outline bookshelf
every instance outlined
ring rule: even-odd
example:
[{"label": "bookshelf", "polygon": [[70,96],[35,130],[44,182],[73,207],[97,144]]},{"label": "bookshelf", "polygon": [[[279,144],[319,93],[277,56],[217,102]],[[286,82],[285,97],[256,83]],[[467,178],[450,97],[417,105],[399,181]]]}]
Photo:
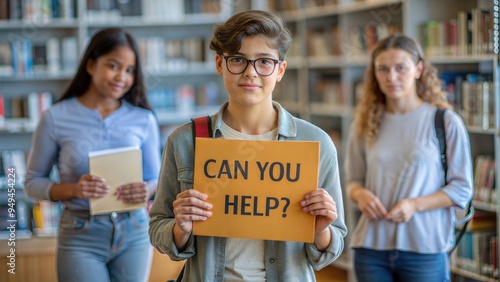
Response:
[{"label": "bookshelf", "polygon": [[[493,165],[500,156],[498,131],[500,126],[499,104],[498,99],[500,92],[497,82],[499,74],[498,63],[498,31],[498,1],[440,0],[298,0],[294,1],[268,0],[268,9],[279,11],[294,35],[294,45],[287,57],[288,66],[284,81],[279,85],[273,96],[291,112],[318,125],[329,132],[337,147],[342,171],[344,145],[352,121],[357,92],[362,82],[365,68],[369,61],[369,49],[377,39],[396,32],[402,32],[419,41],[425,50],[426,56],[437,68],[443,81],[443,86],[449,93],[450,101],[464,119],[469,133],[474,164],[475,190],[473,205],[480,212],[489,214],[495,224],[491,227],[488,235],[472,230],[452,258],[452,272],[456,279],[473,279],[481,281],[498,281],[498,263],[492,267],[489,256],[497,256],[499,249],[496,240],[498,232],[499,195],[494,192],[498,182],[498,166]],[[356,281],[352,269],[352,254],[347,246],[345,253],[333,266],[347,270],[349,281]],[[344,196],[348,229],[352,232],[359,216],[357,208]],[[350,240],[349,234],[346,239],[346,247]],[[485,157],[490,162],[481,162]]]}]

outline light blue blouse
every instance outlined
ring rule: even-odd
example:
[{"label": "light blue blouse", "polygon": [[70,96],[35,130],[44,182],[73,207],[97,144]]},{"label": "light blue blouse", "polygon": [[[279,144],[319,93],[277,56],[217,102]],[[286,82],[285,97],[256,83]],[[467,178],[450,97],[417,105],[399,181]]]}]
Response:
[{"label": "light blue blouse", "polygon": [[[370,190],[377,196],[388,211],[399,201],[406,198],[413,198],[432,194],[440,190],[447,194],[459,207],[464,208],[473,195],[471,154],[468,134],[462,120],[456,113],[449,110],[445,112],[445,125],[447,148],[448,169],[447,180],[448,184],[444,187],[444,173],[440,159],[439,146],[434,127],[434,115],[437,108],[425,102],[421,107],[412,112],[404,114],[393,114],[385,113],[382,119],[378,140],[369,149],[363,139],[357,139],[352,129],[348,138],[345,168],[347,182],[356,182]],[[361,214],[355,229],[352,233],[351,247],[363,247],[378,250],[399,250],[423,253],[438,253],[448,251],[454,244],[454,208],[442,208],[416,213],[407,223],[395,223],[385,220],[370,220]]]},{"label": "light blue blouse", "polygon": [[[50,189],[54,183],[48,178],[53,165],[57,165],[61,183],[77,182],[82,174],[89,174],[88,153],[92,151],[129,146],[137,146],[142,149],[143,161],[143,175],[144,181],[156,181],[159,173],[160,157],[159,130],[157,120],[151,111],[134,106],[124,101],[116,111],[103,119],[97,109],[92,109],[85,107],[75,97],[55,104],[43,114],[34,135],[28,165],[24,189],[28,196],[41,200],[50,200]],[[89,210],[89,200],[73,198],[63,202],[66,208],[74,210]]]}]

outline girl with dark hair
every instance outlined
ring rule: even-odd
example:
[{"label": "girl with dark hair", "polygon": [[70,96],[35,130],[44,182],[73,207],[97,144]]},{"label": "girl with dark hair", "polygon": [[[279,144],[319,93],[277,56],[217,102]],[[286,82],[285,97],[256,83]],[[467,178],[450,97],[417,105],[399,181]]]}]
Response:
[{"label": "girl with dark hair", "polygon": [[[147,101],[137,44],[130,34],[119,28],[109,28],[97,32],[90,41],[74,78],[60,100],[44,113],[34,134],[25,185],[27,195],[40,200],[61,201],[64,206],[60,221],[57,256],[58,281],[147,281],[152,252],[147,232],[149,216],[145,208],[127,212],[115,212],[99,215],[89,215],[89,198],[98,198],[110,193],[105,179],[89,174],[88,154],[92,151],[123,147],[136,146],[142,150],[143,182],[127,184],[117,188],[116,196],[119,200],[129,203],[145,203],[156,190],[160,162],[159,131],[158,125]],[[55,182],[48,177],[54,164],[58,168],[60,179]]]},{"label": "girl with dark hair", "polygon": [[[358,281],[450,281],[450,274],[448,252],[454,245],[454,208],[465,208],[473,194],[471,157],[468,135],[464,123],[447,102],[446,95],[441,89],[436,69],[426,61],[419,45],[412,39],[403,35],[393,35],[380,41],[372,52],[371,61],[366,70],[363,92],[355,114],[355,119],[348,138],[345,168],[349,199],[358,206],[362,213],[353,234],[351,246],[354,250],[354,267]],[[441,163],[439,142],[435,132],[434,119],[437,108],[447,109],[444,116],[448,162],[446,185],[444,179],[445,174]]]},{"label": "girl with dark hair", "polygon": [[151,212],[150,231],[151,241],[154,247],[174,260],[186,260],[183,281],[315,281],[315,271],[327,266],[342,254],[346,230],[336,150],[331,139],[324,131],[308,122],[293,116],[271,98],[276,84],[281,81],[287,65],[285,57],[291,42],[290,34],[279,17],[266,11],[252,10],[236,14],[225,23],[217,26],[209,48],[215,51],[216,72],[222,76],[229,99],[211,118],[213,137],[248,140],[312,140],[320,142],[319,188],[305,195],[302,201],[290,204],[300,206],[303,212],[315,216],[315,235],[313,243],[202,236],[193,236],[193,221],[209,221],[213,210],[208,195],[193,189],[194,162],[193,135],[190,124],[182,125],[170,135],[165,146],[162,168],[159,179],[158,190]]}]

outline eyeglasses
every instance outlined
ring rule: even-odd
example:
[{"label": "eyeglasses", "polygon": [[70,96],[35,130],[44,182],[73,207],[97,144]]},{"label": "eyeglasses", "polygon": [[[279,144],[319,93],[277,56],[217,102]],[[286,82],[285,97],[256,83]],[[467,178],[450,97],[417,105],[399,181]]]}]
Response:
[{"label": "eyeglasses", "polygon": [[244,72],[247,68],[250,62],[252,64],[256,72],[261,76],[267,76],[271,75],[274,71],[277,64],[281,62],[281,61],[275,59],[267,58],[259,58],[254,60],[250,60],[244,57],[240,56],[225,56],[219,53],[219,55],[226,60],[226,66],[229,72],[233,74],[240,74]]}]

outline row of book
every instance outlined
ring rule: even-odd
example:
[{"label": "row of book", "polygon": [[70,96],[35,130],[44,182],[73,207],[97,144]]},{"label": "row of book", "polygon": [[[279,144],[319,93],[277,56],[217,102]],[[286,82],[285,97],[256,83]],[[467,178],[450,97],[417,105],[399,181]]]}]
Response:
[{"label": "row of book", "polygon": [[476,155],[474,162],[474,200],[488,204],[496,204],[496,196],[495,173],[496,163],[494,157],[491,155]]},{"label": "row of book", "polygon": [[[16,202],[8,203],[6,200],[0,202],[0,239],[9,239],[15,235],[15,239],[23,238],[27,238],[31,237],[32,233],[30,219],[30,207],[27,201],[17,199]],[[0,188],[0,193],[4,199],[7,199],[9,197],[3,197],[6,196],[7,190],[1,190]],[[12,228],[14,223],[14,228]]]},{"label": "row of book", "polygon": [[493,11],[482,10],[477,7],[469,11],[459,11],[457,17],[443,21],[428,21],[422,25],[423,43],[426,55],[431,56],[449,55],[456,56],[494,54],[494,20]]},{"label": "row of book", "polygon": [[[52,75],[73,73],[78,63],[79,58],[77,38],[72,36],[70,37],[58,38],[54,37],[41,41],[37,41],[19,38],[11,40],[10,42],[0,42],[0,76],[43,74],[47,74]],[[138,38],[138,42],[140,55],[144,62],[145,70],[153,73],[165,71],[176,71],[201,65],[205,65],[209,62],[213,62],[213,53],[206,45],[206,40],[202,38],[166,39],[159,37],[146,37],[144,38]],[[211,69],[215,70],[215,66]]]},{"label": "row of book", "polygon": [[[223,0],[171,0],[167,1],[159,0],[87,0],[87,6],[86,17],[89,22],[103,21],[104,22],[128,16],[142,16],[146,19],[176,19],[181,17],[185,14],[198,14],[205,13],[216,14],[220,13],[231,8],[231,5]],[[75,0],[0,0],[0,20],[19,20],[36,22],[41,24],[51,19],[72,19],[78,17],[78,2]]]},{"label": "row of book", "polygon": [[15,184],[15,188],[23,188],[26,171],[26,153],[22,150],[16,149],[14,150],[4,150],[0,152],[0,190],[2,189],[11,188],[8,186],[7,175],[12,174],[14,175]]},{"label": "row of book", "polygon": [[[22,238],[29,237],[33,234],[38,236],[57,235],[60,214],[63,204],[45,201],[36,201],[26,196],[23,191],[24,184],[27,166],[27,153],[19,149],[12,150],[4,150],[0,152],[0,239],[4,239],[9,238],[11,232],[8,228],[12,219],[16,219],[16,238]],[[49,174],[49,179],[56,182],[59,180],[59,173],[54,167]],[[8,185],[7,179],[13,179],[9,174],[14,170],[15,183],[14,187]],[[14,197],[15,202],[8,202],[9,197]],[[15,188],[14,192],[9,188]],[[14,213],[11,208],[14,208]]]},{"label": "row of book", "polygon": [[[205,46],[205,40],[202,38],[168,39],[160,37],[149,37],[145,38],[138,38],[138,42],[140,55],[143,60],[146,71],[155,72],[175,71],[201,65],[206,64],[209,59],[211,63],[214,57],[212,53],[208,54],[208,52],[212,52]],[[215,66],[213,66],[212,70],[215,70]]]},{"label": "row of book", "polygon": [[77,37],[51,38],[41,41],[34,41],[20,37],[12,36],[9,42],[0,42],[0,76],[43,74],[58,74],[62,72],[73,72],[76,68],[79,59]]},{"label": "row of book", "polygon": [[495,279],[499,279],[498,260],[498,237],[495,231],[483,230],[485,231],[466,232],[459,243],[457,248],[452,255],[451,262],[452,267],[456,267],[482,276]]},{"label": "row of book", "polygon": [[35,21],[39,23],[42,23],[47,20],[52,19],[69,19],[74,18],[76,14],[77,4],[77,0],[0,0],[0,20],[16,20]]},{"label": "row of book", "polygon": [[462,117],[467,126],[479,127],[483,129],[495,128],[495,85],[490,74],[485,74],[472,73],[448,71],[441,73],[442,87],[448,94],[448,99],[455,109]]},{"label": "row of book", "polygon": [[401,32],[400,24],[374,23],[363,26],[355,26],[349,29],[348,35],[345,35],[347,39],[347,44],[341,29],[339,26],[334,26],[312,29],[308,32],[307,39],[308,55],[313,57],[332,56],[337,56],[342,55],[352,57],[357,57],[366,55],[373,49],[377,42],[379,40],[393,34]]},{"label": "row of book", "polygon": [[401,33],[401,26],[398,24],[377,23],[375,24],[367,24],[364,26],[358,26],[354,27],[349,30],[349,46],[342,46],[342,53],[340,54],[347,55],[353,57],[366,55],[370,53],[376,45],[378,41],[390,35],[394,34]]},{"label": "row of book", "polygon": [[268,10],[287,11],[295,11],[299,9],[306,8],[312,8],[316,7],[336,5],[338,4],[338,0],[268,0]]},{"label": "row of book", "polygon": [[345,96],[343,93],[341,82],[339,76],[330,77],[332,76],[319,77],[321,78],[316,79],[312,85],[313,89],[309,92],[312,93],[311,102],[321,102],[327,104],[342,105],[346,104]]},{"label": "row of book", "polygon": [[175,87],[167,87],[151,89],[148,93],[148,99],[154,111],[159,112],[174,109],[181,111],[191,111],[197,106],[211,106],[220,105],[221,103],[222,94],[219,86],[213,82],[209,82],[198,86],[186,84]]},{"label": "row of book", "polygon": [[223,0],[171,0],[167,1],[159,0],[130,0],[126,1],[114,0],[87,0],[87,9],[86,16],[89,21],[94,22],[107,22],[129,16],[142,16],[144,20],[150,21],[153,20],[177,20],[188,14],[219,14],[224,12],[229,13],[232,5]]},{"label": "row of book", "polygon": [[[38,236],[55,236],[58,234],[59,226],[59,221],[63,206],[60,202],[38,201],[29,201],[17,199],[13,205],[15,212],[9,211],[10,206],[5,202],[0,202],[0,239],[7,239],[11,237],[11,233],[15,233],[17,239],[24,238],[28,238],[33,235]],[[16,220],[15,230],[9,228],[13,219]],[[0,193],[5,193],[5,191],[0,190]]]},{"label": "row of book", "polygon": [[42,92],[31,92],[24,96],[15,96],[7,100],[0,93],[0,130],[11,131],[9,132],[31,131],[35,128],[43,112],[53,105],[53,95],[49,92],[44,91]]}]

